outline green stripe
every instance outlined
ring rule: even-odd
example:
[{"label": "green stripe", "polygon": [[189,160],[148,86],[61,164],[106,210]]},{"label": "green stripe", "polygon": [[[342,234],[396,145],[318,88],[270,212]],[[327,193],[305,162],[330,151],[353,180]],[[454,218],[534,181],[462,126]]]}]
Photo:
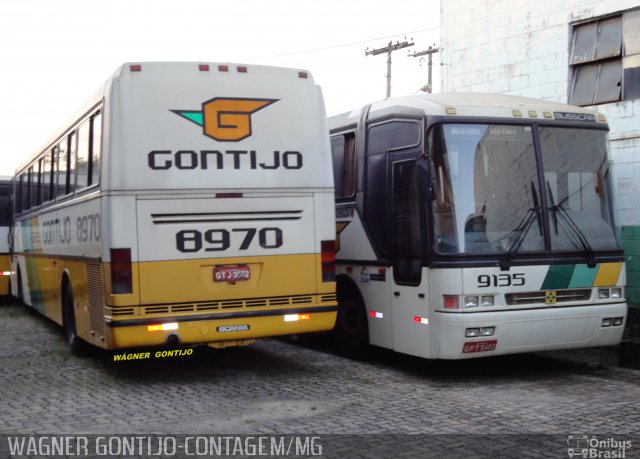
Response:
[{"label": "green stripe", "polygon": [[591,268],[584,264],[576,265],[576,266],[568,286],[570,288],[585,288],[592,287],[595,278],[597,274],[599,265],[595,267]]},{"label": "green stripe", "polygon": [[572,278],[573,273],[576,266],[574,265],[551,265],[543,282],[541,289],[544,290],[548,290],[563,289],[568,287]]}]

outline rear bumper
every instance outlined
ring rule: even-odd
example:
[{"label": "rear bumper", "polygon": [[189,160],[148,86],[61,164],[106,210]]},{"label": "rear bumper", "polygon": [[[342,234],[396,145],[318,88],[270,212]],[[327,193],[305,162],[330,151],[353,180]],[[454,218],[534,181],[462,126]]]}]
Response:
[{"label": "rear bumper", "polygon": [[[166,344],[169,340],[177,338],[178,342],[184,345],[218,343],[228,341],[245,341],[268,337],[326,331],[331,330],[335,325],[337,306],[315,306],[300,308],[293,308],[201,314],[168,317],[115,320],[108,321],[108,347],[113,349],[149,346],[160,346]],[[173,324],[172,329],[149,331],[149,325]],[[308,315],[308,318],[291,320],[296,315]]]},{"label": "rear bumper", "polygon": [[[475,313],[468,314],[436,313],[437,325],[435,335],[433,358],[456,359],[552,350],[616,345],[620,343],[626,321],[627,303],[524,310]],[[495,327],[495,335],[470,338],[465,337],[465,329]],[[622,325],[602,327],[604,318],[623,318]]]}]

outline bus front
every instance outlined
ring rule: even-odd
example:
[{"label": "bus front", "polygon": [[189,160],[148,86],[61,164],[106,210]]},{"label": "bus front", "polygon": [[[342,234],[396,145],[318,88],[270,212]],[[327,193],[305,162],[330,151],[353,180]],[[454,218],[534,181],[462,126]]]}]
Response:
[{"label": "bus front", "polygon": [[432,194],[425,204],[430,272],[428,288],[433,317],[431,332],[431,357],[451,359],[537,351],[613,345],[620,343],[626,318],[627,307],[624,295],[625,273],[623,253],[617,241],[613,218],[611,185],[612,181],[607,152],[607,126],[602,117],[582,109],[549,103],[541,108],[485,109],[485,116],[464,116],[465,108],[448,110],[452,116],[433,117],[428,127],[428,151]]},{"label": "bus front", "polygon": [[331,162],[321,90],[306,71],[230,64],[166,63],[144,63],[124,66],[112,80],[105,109],[105,129],[108,134],[105,149],[106,178],[103,184],[103,257],[105,263],[107,348],[121,348],[142,346],[207,344],[218,347],[247,344],[258,338],[330,330],[335,323],[336,309],[334,271],[334,222]]}]

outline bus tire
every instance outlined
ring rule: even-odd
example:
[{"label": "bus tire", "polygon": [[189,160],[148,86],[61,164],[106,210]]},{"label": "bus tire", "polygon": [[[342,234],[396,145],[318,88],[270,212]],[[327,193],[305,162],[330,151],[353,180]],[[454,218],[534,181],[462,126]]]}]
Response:
[{"label": "bus tire", "polygon": [[19,304],[22,305],[24,304],[24,294],[22,282],[22,276],[20,267],[18,265],[17,272],[17,288],[16,297]]},{"label": "bus tire", "polygon": [[89,345],[77,335],[76,328],[74,306],[73,295],[70,284],[65,287],[64,291],[63,314],[63,320],[65,335],[68,344],[73,355],[78,356],[86,356],[89,352]]},{"label": "bus tire", "polygon": [[359,295],[351,289],[347,289],[346,291],[338,293],[338,311],[336,320],[336,324],[332,332],[332,342],[335,348],[338,353],[347,357],[358,359],[362,359],[366,358],[369,348],[368,324],[365,307]]}]

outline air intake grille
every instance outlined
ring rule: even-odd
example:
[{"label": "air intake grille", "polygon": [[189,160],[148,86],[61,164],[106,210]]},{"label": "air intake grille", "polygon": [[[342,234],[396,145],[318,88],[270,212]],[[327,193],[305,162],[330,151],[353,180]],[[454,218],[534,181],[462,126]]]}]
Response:
[{"label": "air intake grille", "polygon": [[86,265],[87,287],[91,330],[101,336],[104,336],[105,322],[105,314],[103,297],[102,266],[98,263],[94,264],[90,263]]},{"label": "air intake grille", "polygon": [[505,298],[507,305],[547,304],[552,304],[569,302],[586,301],[590,299],[591,295],[591,289],[572,289],[568,290],[557,290],[552,298],[554,298],[554,301],[548,301],[549,296],[547,291],[543,291],[523,292],[506,294]]}]

